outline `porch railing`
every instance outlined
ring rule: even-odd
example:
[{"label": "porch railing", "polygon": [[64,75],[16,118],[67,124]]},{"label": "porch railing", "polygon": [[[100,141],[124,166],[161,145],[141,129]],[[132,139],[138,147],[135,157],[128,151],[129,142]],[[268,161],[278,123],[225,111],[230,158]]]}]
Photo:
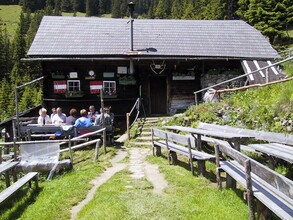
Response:
[{"label": "porch railing", "polygon": [[289,57],[285,59],[275,63],[261,68],[256,70],[249,73],[244,74],[233,78],[216,84],[194,92],[195,98],[195,104],[198,105],[198,94],[200,93],[224,84],[234,81],[243,77],[245,77],[252,74],[256,73],[262,70],[266,70],[271,67],[287,62],[293,60],[293,57],[291,56],[289,56]]},{"label": "porch railing", "polygon": [[[131,137],[130,136],[130,130],[131,128],[137,120],[141,112],[141,108],[143,111],[144,117],[146,117],[146,115],[144,107],[142,102],[142,98],[140,96],[136,101],[131,110],[129,113],[126,113],[126,117],[127,133],[127,137],[129,141]],[[130,125],[130,118],[132,114],[134,111],[135,109],[137,112],[134,120]]]}]

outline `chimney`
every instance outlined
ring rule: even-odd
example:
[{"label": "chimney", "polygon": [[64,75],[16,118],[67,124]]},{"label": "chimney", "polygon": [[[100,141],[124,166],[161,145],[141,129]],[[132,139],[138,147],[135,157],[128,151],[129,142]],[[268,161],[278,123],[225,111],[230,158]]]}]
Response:
[{"label": "chimney", "polygon": [[128,5],[129,9],[130,23],[131,27],[130,28],[130,50],[133,51],[133,24],[134,20],[133,16],[135,4],[132,2],[131,1]]},{"label": "chimney", "polygon": [[[132,53],[133,49],[133,24],[134,20],[133,16],[135,4],[132,2],[131,1],[128,5],[129,9],[130,23],[131,27],[130,28],[130,50]],[[134,59],[130,58],[130,64],[129,73],[132,74],[134,73],[134,67],[133,60]]]}]

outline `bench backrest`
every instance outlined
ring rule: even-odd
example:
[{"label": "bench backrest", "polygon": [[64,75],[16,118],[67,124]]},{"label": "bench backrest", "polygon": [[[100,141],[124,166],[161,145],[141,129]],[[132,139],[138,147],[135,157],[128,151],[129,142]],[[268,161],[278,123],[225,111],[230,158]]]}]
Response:
[{"label": "bench backrest", "polygon": [[159,138],[166,139],[167,137],[168,141],[170,141],[187,146],[191,145],[190,144],[190,138],[187,136],[182,135],[166,131],[165,131],[158,129],[153,128],[152,131],[154,136],[161,137]]},{"label": "bench backrest", "polygon": [[218,146],[220,151],[237,161],[240,164],[245,167],[246,160],[250,160],[251,166],[251,172],[258,176],[270,185],[276,189],[284,194],[292,200],[293,200],[293,181],[272,170],[260,163],[256,161],[236,150],[230,147],[224,146],[226,145],[221,145],[221,143],[216,143],[215,147]]},{"label": "bench backrest", "polygon": [[232,126],[224,126],[199,122],[198,127],[199,128],[209,130],[220,130],[221,132],[225,132],[241,134],[253,136],[256,139],[271,142],[275,142],[289,145],[293,145],[293,135],[271,132],[261,131],[248,129],[231,127]]}]

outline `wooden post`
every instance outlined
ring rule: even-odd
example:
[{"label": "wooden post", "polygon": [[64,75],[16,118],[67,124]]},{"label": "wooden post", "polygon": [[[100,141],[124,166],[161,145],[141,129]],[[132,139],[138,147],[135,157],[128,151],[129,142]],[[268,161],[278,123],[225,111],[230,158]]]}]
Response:
[{"label": "wooden post", "polygon": [[240,143],[238,139],[239,138],[231,140],[233,141],[233,145],[235,150],[240,151]]},{"label": "wooden post", "polygon": [[191,169],[192,175],[194,175],[194,171],[193,160],[191,148],[190,138],[188,138],[188,144],[189,156],[189,160]]},{"label": "wooden post", "polygon": [[13,139],[14,153],[14,161],[18,160],[17,159],[17,147],[16,143],[17,139],[16,123],[14,118],[12,122],[13,130]]},{"label": "wooden post", "polygon": [[258,200],[257,199],[257,203],[256,205],[257,209],[258,217],[259,220],[264,220],[271,219],[272,215],[272,213],[263,203]]},{"label": "wooden post", "polygon": [[6,171],[5,173],[5,177],[6,187],[9,187],[10,185],[10,180],[9,171]]},{"label": "wooden post", "polygon": [[71,147],[72,145],[71,139],[71,135],[69,135],[69,141],[68,145],[70,157],[70,161],[72,165],[73,163],[73,156]]},{"label": "wooden post", "polygon": [[173,161],[172,163],[173,159],[171,159],[170,151],[168,141],[168,136],[166,132],[165,134],[165,139],[167,150],[167,154],[169,165],[173,163]]},{"label": "wooden post", "polygon": [[251,164],[249,159],[245,161],[246,180],[246,189],[247,187],[246,197],[248,205],[249,211],[249,218],[250,220],[254,220],[253,200],[252,182],[251,175]]},{"label": "wooden post", "polygon": [[222,184],[221,177],[220,168],[221,170],[220,165],[220,159],[219,146],[217,143],[215,146],[216,165],[216,173],[217,183],[218,189],[222,189]]},{"label": "wooden post", "polygon": [[197,147],[200,152],[202,149],[202,145],[201,136],[199,133],[197,136]]},{"label": "wooden post", "polygon": [[236,190],[236,180],[232,179],[234,178],[232,177],[227,173],[226,174],[226,188],[230,188],[234,190],[235,188]]},{"label": "wooden post", "polygon": [[127,122],[126,120],[127,126],[127,135],[129,141],[131,137],[130,136],[130,114],[128,113],[126,113],[126,118]]},{"label": "wooden post", "polygon": [[100,141],[99,141],[97,142],[96,143],[95,151],[94,158],[94,162],[96,162],[98,158],[99,151]]},{"label": "wooden post", "polygon": [[30,141],[31,141],[31,130],[29,129],[27,129],[27,140]]},{"label": "wooden post", "polygon": [[195,97],[195,105],[198,105],[198,100],[197,93],[194,93]]},{"label": "wooden post", "polygon": [[206,171],[205,160],[199,160],[197,161],[198,165],[199,174],[203,176],[205,176]]},{"label": "wooden post", "polygon": [[0,165],[2,162],[2,147],[0,145]]}]

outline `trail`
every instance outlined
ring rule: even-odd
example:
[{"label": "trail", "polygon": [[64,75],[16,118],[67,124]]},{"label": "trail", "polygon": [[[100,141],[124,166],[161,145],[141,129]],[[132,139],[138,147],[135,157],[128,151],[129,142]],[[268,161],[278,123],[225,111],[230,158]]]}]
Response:
[{"label": "trail", "polygon": [[78,214],[83,208],[87,204],[93,199],[96,192],[98,188],[109,180],[112,176],[128,167],[131,174],[132,179],[137,181],[141,180],[145,178],[153,185],[153,194],[159,195],[163,193],[168,184],[164,177],[164,175],[160,173],[157,165],[148,164],[145,160],[146,156],[150,154],[151,150],[149,149],[133,148],[129,149],[130,156],[128,164],[120,163],[127,155],[127,150],[118,150],[117,155],[110,160],[112,167],[106,169],[101,175],[94,179],[90,182],[93,186],[87,195],[85,199],[80,202],[75,206],[71,210],[71,220],[76,219]]}]

